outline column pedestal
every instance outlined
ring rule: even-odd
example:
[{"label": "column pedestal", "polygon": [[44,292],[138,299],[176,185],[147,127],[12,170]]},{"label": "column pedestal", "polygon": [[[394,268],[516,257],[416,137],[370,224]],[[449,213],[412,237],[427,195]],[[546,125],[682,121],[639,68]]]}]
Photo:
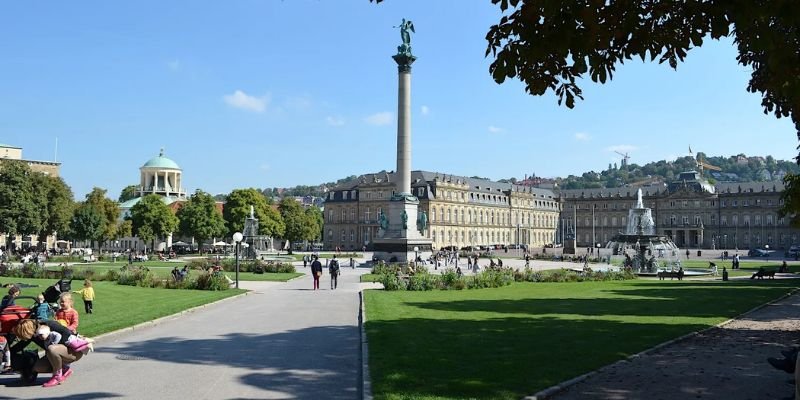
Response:
[{"label": "column pedestal", "polygon": [[[379,231],[379,237],[373,239],[374,256],[378,259],[387,262],[395,262],[406,263],[414,260],[417,255],[424,260],[432,256],[432,241],[424,237],[417,228],[418,208],[419,202],[414,196],[404,196],[391,200],[387,216],[389,221],[388,228],[384,231]],[[405,212],[407,219],[404,227],[403,218],[403,212]]]}]

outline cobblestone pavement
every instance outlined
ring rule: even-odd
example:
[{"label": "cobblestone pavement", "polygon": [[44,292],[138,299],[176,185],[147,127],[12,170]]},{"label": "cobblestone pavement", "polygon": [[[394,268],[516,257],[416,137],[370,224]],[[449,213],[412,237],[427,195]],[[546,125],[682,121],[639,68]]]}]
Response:
[{"label": "cobblestone pavement", "polygon": [[628,361],[615,364],[599,371],[585,380],[552,397],[557,400],[588,399],[624,400],[644,399],[648,400],[667,399],[723,399],[728,400],[793,398],[794,384],[791,375],[772,368],[766,361],[766,357],[780,357],[780,351],[800,342],[800,294],[795,294],[784,299],[766,306],[722,326],[663,347]]}]

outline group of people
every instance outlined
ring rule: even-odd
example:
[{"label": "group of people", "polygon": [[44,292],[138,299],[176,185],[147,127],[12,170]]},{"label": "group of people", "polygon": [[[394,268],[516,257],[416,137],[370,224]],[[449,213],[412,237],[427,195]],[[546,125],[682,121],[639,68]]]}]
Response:
[{"label": "group of people", "polygon": [[[337,289],[338,285],[338,278],[341,274],[341,268],[335,254],[332,259],[327,264],[328,271],[330,276],[331,290]],[[317,255],[313,255],[311,263],[311,269],[313,281],[313,290],[319,290],[319,282],[323,272],[323,267]],[[351,257],[351,265],[354,266],[353,261],[354,261]]]},{"label": "group of people", "polygon": [[[66,291],[61,293],[57,300],[58,307],[55,311],[46,301],[43,294],[38,294],[36,302],[30,310],[29,318],[21,320],[11,329],[11,333],[0,337],[0,347],[3,347],[2,373],[20,372],[23,383],[28,384],[34,383],[39,373],[52,373],[51,378],[44,383],[44,387],[58,386],[73,374],[72,364],[93,350],[92,342],[78,334],[79,315],[73,304],[73,293],[80,294],[84,301],[85,313],[93,314],[94,290],[91,283],[87,278],[82,289],[74,292]],[[12,285],[0,304],[0,310],[16,305],[16,299],[22,293],[18,286]],[[24,350],[32,342],[45,351],[41,358],[36,351]]]},{"label": "group of people", "polygon": [[171,272],[171,276],[175,282],[180,282],[184,281],[189,272],[188,265],[184,265],[182,269],[179,270],[177,266],[175,266]]}]

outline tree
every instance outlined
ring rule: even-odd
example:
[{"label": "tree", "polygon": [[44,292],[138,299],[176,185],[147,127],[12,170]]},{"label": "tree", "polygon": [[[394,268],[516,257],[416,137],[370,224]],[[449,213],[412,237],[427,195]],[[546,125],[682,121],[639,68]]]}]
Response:
[{"label": "tree", "polygon": [[118,200],[119,203],[123,203],[129,200],[133,199],[137,197],[136,194],[137,185],[129,185],[124,188],[123,189],[120,194]]},{"label": "tree", "polygon": [[211,238],[224,236],[227,231],[223,217],[216,207],[215,200],[211,195],[198,189],[181,207],[177,212],[177,216],[179,220],[179,226],[178,231],[181,235],[186,236],[194,237],[199,243],[201,249],[203,242]]},{"label": "tree", "polygon": [[98,246],[102,246],[105,242],[116,239],[119,236],[117,230],[119,225],[120,211],[118,203],[106,197],[107,190],[95,187],[86,197],[85,204],[95,210],[103,219],[103,232],[101,236],[97,238]]},{"label": "tree", "polygon": [[295,199],[287,197],[281,200],[278,206],[278,209],[285,225],[285,231],[284,238],[291,242],[300,242],[315,239],[317,234],[315,221],[310,218],[305,212],[302,207]]},{"label": "tree", "polygon": [[104,231],[104,217],[93,207],[85,202],[82,202],[75,210],[70,223],[71,238],[78,240],[87,240],[91,241],[91,246],[94,247],[94,243],[102,238]]},{"label": "tree", "polygon": [[59,233],[65,233],[68,231],[74,212],[75,205],[72,191],[60,177],[55,177],[39,173],[32,173],[30,176],[32,182],[34,193],[34,198],[37,203],[42,221],[41,229],[38,233],[40,239],[52,234]]},{"label": "tree", "polygon": [[0,232],[6,233],[7,241],[5,248],[9,248],[14,235],[35,234],[41,232],[43,224],[41,213],[36,200],[31,177],[32,173],[28,165],[22,161],[4,160],[0,167]]},{"label": "tree", "polygon": [[178,229],[178,219],[170,208],[163,201],[161,196],[152,194],[143,197],[138,203],[131,208],[130,215],[133,233],[145,242],[152,241],[158,237],[165,237]]},{"label": "tree", "polygon": [[309,221],[313,226],[314,235],[310,240],[317,242],[321,241],[323,236],[324,221],[322,212],[318,207],[312,206],[305,209],[305,212]]},{"label": "tree", "polygon": [[284,234],[285,226],[281,217],[277,210],[275,210],[264,196],[256,189],[250,188],[248,189],[235,189],[226,197],[226,201],[223,211],[223,216],[225,220],[229,235],[231,235],[235,232],[243,232],[245,218],[250,215],[250,206],[254,207],[255,216],[259,221],[259,234],[274,237],[280,237]]}]

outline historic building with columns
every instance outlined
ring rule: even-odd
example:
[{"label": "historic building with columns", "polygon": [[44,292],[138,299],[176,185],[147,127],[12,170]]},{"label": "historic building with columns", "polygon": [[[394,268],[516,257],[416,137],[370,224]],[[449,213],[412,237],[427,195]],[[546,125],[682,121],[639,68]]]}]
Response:
[{"label": "historic building with columns", "polygon": [[[560,205],[553,191],[485,180],[423,171],[411,171],[411,192],[420,200],[419,212],[424,211],[428,217],[428,225],[422,235],[432,240],[434,248],[500,245],[515,245],[541,246],[554,242],[559,219]],[[341,185],[328,192],[324,209],[325,222],[323,244],[326,249],[336,249],[353,250],[368,246],[379,233],[379,214],[389,206],[389,201],[394,191],[396,174],[381,172],[359,176],[357,183]]]},{"label": "historic building with columns", "polygon": [[[164,202],[176,212],[179,205],[187,200],[186,193],[182,185],[182,170],[175,161],[165,156],[162,148],[158,156],[151,158],[140,167],[140,180],[139,185],[136,189],[136,197],[120,204],[121,218],[128,216],[132,207],[138,203],[142,197],[153,194],[160,196]],[[146,246],[149,250],[150,244],[146,244],[136,237],[125,237],[108,244],[113,250],[143,250]],[[163,250],[172,246],[172,233],[165,238],[158,239],[154,250]]]},{"label": "historic building with columns", "polygon": [[[696,171],[681,173],[678,180],[667,184],[641,187],[645,207],[651,208],[658,234],[670,237],[678,247],[689,249],[724,249],[737,250],[767,247],[774,250],[786,249],[798,241],[800,230],[791,227],[788,218],[779,217],[778,212],[783,203],[781,197],[784,187],[781,181],[738,183],[722,183],[712,184]],[[628,210],[635,204],[638,186],[609,189],[587,189],[565,190],[558,193],[562,208],[557,236],[561,238],[569,227],[575,227],[577,247],[604,246],[616,234],[626,229]]]},{"label": "historic building with columns", "polygon": [[[420,200],[419,210],[427,213],[429,224],[423,236],[432,239],[434,248],[522,244],[535,248],[554,243],[562,243],[566,232],[574,228],[577,246],[586,248],[606,245],[613,236],[626,229],[628,210],[636,204],[637,189],[642,188],[644,205],[651,208],[658,234],[670,237],[680,248],[693,250],[710,249],[744,250],[754,248],[767,248],[781,252],[800,240],[800,230],[790,226],[789,219],[778,217],[784,185],[781,181],[713,184],[694,171],[682,173],[678,180],[667,184],[606,189],[551,190],[422,171],[412,171],[412,191]],[[354,183],[333,188],[326,196],[324,210],[324,249],[359,249],[370,244],[379,232],[378,216],[388,205],[394,189],[394,173],[364,174]]]}]

